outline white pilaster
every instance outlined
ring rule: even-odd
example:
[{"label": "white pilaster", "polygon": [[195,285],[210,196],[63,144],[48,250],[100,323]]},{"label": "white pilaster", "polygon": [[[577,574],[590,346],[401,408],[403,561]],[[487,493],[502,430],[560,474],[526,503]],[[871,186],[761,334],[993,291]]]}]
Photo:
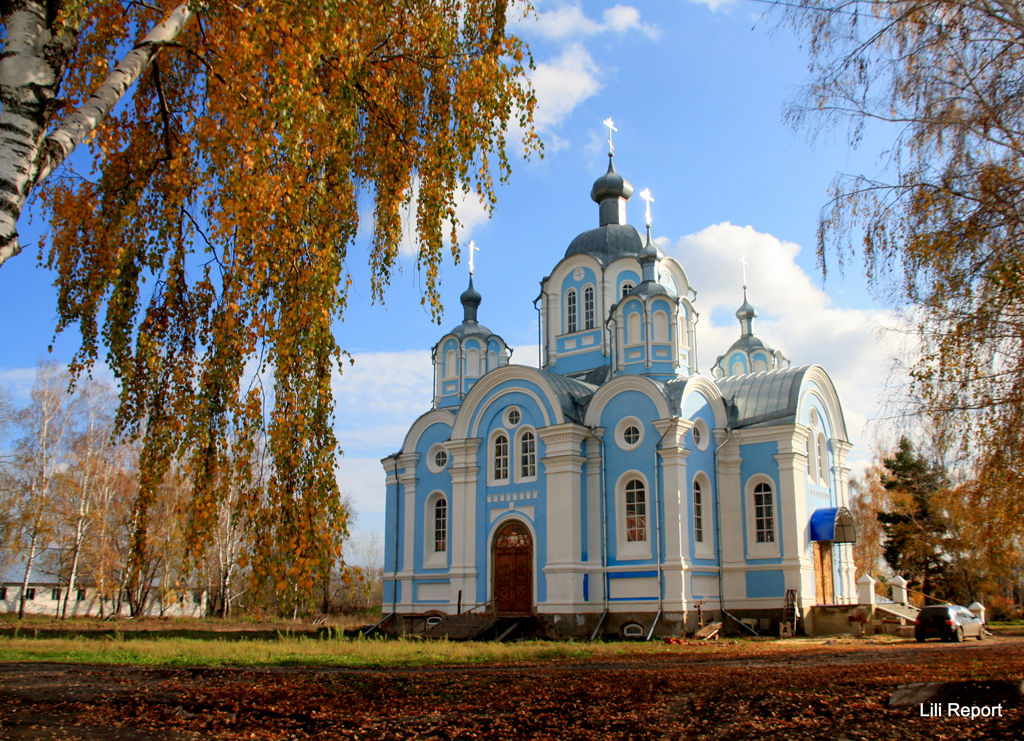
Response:
[{"label": "white pilaster", "polygon": [[461,589],[463,610],[477,603],[477,585],[478,571],[476,563],[477,518],[476,513],[479,470],[477,455],[481,442],[479,438],[451,440],[446,445],[452,457],[451,472],[452,486],[450,547],[452,551],[450,574],[451,585],[449,612],[456,612],[459,592]]},{"label": "white pilaster", "polygon": [[658,452],[663,472],[663,489],[661,493],[664,515],[663,526],[665,549],[662,559],[662,569],[665,588],[664,609],[671,611],[685,610],[684,602],[692,596],[686,582],[685,566],[689,559],[690,547],[689,511],[690,501],[686,460],[690,452],[685,446],[686,435],[693,426],[693,421],[678,418],[654,421],[654,426],[662,436],[661,448]]},{"label": "white pilaster", "polygon": [[590,433],[589,428],[571,422],[540,429],[538,433],[545,444],[545,456],[542,460],[545,466],[547,506],[547,527],[546,540],[547,562],[544,568],[547,585],[547,609],[551,612],[567,612],[576,610],[583,602],[583,574],[586,567],[582,560],[581,470],[586,459],[581,455],[580,444]]},{"label": "white pilaster", "polygon": [[402,583],[402,596],[401,605],[403,610],[413,611],[414,587],[413,581],[414,573],[415,542],[416,506],[416,487],[418,479],[416,475],[416,465],[420,457],[420,453],[411,453],[399,456],[397,477],[402,494],[403,525],[402,530],[403,544],[403,556],[399,578]]}]

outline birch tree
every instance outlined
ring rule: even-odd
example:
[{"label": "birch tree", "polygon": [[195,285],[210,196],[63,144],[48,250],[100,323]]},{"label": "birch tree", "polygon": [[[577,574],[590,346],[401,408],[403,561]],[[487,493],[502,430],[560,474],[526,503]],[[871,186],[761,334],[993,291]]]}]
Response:
[{"label": "birch tree", "polygon": [[19,620],[24,617],[27,590],[40,550],[48,545],[57,525],[56,510],[57,479],[66,463],[73,421],[74,400],[67,392],[69,377],[67,371],[57,363],[41,363],[38,368],[29,406],[18,414],[17,425],[23,435],[15,442],[16,536],[25,564],[19,609]]},{"label": "birch tree", "polygon": [[[104,354],[122,389],[118,425],[143,439],[133,552],[143,559],[151,504],[173,458],[186,464],[192,485],[189,543],[201,546],[226,492],[216,485],[228,454],[228,430],[266,429],[273,472],[263,494],[238,502],[254,529],[253,567],[287,593],[312,595],[314,582],[330,570],[347,517],[338,500],[331,378],[344,360],[331,328],[343,316],[351,280],[348,266],[364,212],[369,216],[370,295],[381,301],[395,269],[403,236],[403,214],[411,208],[424,284],[423,302],[439,319],[438,273],[448,237],[458,259],[456,205],[467,191],[493,209],[496,180],[509,177],[506,128],[515,119],[528,152],[538,147],[532,128],[533,98],[523,72],[530,61],[522,41],[506,33],[507,0],[298,0],[244,0],[178,3],[171,0],[7,0],[1,4],[5,35],[0,67],[0,175],[4,220],[0,227],[0,261],[18,254],[17,220],[28,198],[35,195],[52,228],[44,261],[57,272],[59,330],[75,325],[84,339],[72,369],[80,373]],[[243,382],[255,369],[273,385]]]}]

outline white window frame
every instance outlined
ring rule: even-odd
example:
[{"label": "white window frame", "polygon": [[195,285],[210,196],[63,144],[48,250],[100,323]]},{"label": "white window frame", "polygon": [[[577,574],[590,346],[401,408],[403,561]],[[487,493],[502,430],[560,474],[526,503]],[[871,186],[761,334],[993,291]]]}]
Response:
[{"label": "white window frame", "polygon": [[[429,471],[436,474],[442,473],[447,470],[451,462],[451,455],[443,443],[437,443],[429,448],[426,458],[426,463]],[[448,458],[443,468],[436,465],[435,458],[438,452],[444,452]]]},{"label": "white window frame", "polygon": [[619,299],[620,301],[628,296],[631,291],[635,288],[635,284],[630,280],[626,280],[621,283],[619,291],[620,293]]},{"label": "white window frame", "polygon": [[[498,428],[492,432],[488,439],[488,445],[486,451],[488,485],[494,485],[501,486],[511,484],[513,480],[511,465],[513,459],[511,447],[514,436],[507,430],[503,428]],[[503,435],[506,441],[507,449],[506,463],[509,464],[506,470],[506,477],[500,479],[496,477],[496,454],[495,447],[498,435]]]},{"label": "white window frame", "polygon": [[[747,558],[754,559],[781,558],[780,540],[781,528],[780,529],[781,499],[778,484],[771,478],[763,474],[756,474],[747,481],[745,487],[747,550]],[[757,541],[755,498],[754,491],[759,484],[766,484],[771,487],[772,497],[772,541],[761,542]]]},{"label": "white window frame", "polygon": [[[615,441],[617,446],[622,450],[629,451],[637,449],[643,442],[645,438],[645,425],[636,417],[629,416],[620,420],[615,429]],[[639,434],[639,439],[634,443],[628,443],[625,438],[625,432],[630,426],[638,428]]]},{"label": "white window frame", "polygon": [[[691,429],[691,439],[696,449],[703,452],[707,450],[711,439],[711,433],[709,427],[703,419],[698,418],[693,421]],[[700,440],[697,440],[698,435],[693,434],[698,431]]]},{"label": "white window frame", "polygon": [[593,285],[589,284],[583,287],[583,330],[591,330],[596,328],[596,291]]},{"label": "white window frame", "polygon": [[[442,569],[448,567],[448,556],[451,550],[451,500],[449,496],[440,490],[435,490],[429,494],[425,501],[423,536],[424,534],[423,561],[424,569]],[[437,502],[443,499],[446,503],[446,510],[445,536],[446,551],[436,551],[436,524],[435,519]]]},{"label": "white window frame", "polygon": [[579,322],[578,321],[578,296],[575,288],[569,288],[565,294],[565,305],[566,317],[565,334],[572,334],[578,331]]},{"label": "white window frame", "polygon": [[713,558],[715,543],[714,539],[715,529],[715,510],[713,506],[713,494],[711,481],[705,472],[699,471],[694,474],[690,492],[692,507],[694,491],[692,484],[699,483],[701,490],[701,497],[703,540],[698,542],[694,539],[694,556],[700,558]]},{"label": "white window frame", "polygon": [[[516,433],[515,442],[515,462],[516,460],[515,479],[516,483],[522,483],[533,482],[537,480],[537,473],[539,465],[539,451],[538,449],[539,437],[535,429],[527,425],[523,425]],[[522,450],[522,446],[523,440],[527,433],[533,435],[533,471],[532,475],[524,475],[522,464],[524,454]]]},{"label": "white window frame", "polygon": [[828,457],[828,447],[827,440],[823,432],[819,431],[817,435],[818,478],[821,484],[828,489],[829,486]]},{"label": "white window frame", "polygon": [[[622,474],[616,484],[615,494],[616,498],[616,530],[617,560],[645,560],[652,558],[652,528],[653,512],[652,491],[647,477],[639,471],[631,470]],[[627,483],[635,479],[640,481],[644,485],[645,508],[645,520],[646,540],[629,541],[627,528],[626,487]]]}]

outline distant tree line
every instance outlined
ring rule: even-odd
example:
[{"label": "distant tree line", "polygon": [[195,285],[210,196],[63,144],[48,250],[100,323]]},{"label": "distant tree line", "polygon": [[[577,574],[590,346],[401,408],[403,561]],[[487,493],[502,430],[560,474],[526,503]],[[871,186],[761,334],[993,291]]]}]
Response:
[{"label": "distant tree line", "polygon": [[[183,466],[171,466],[161,478],[149,507],[151,520],[141,540],[136,521],[142,459],[138,442],[115,432],[116,394],[107,383],[87,378],[73,386],[66,368],[52,362],[40,364],[28,404],[18,407],[8,390],[0,386],[0,566],[21,579],[19,617],[24,617],[26,589],[32,581],[54,581],[61,586],[58,614],[63,619],[74,613],[76,590],[87,589],[98,598],[101,617],[116,614],[142,615],[154,603],[160,612],[198,591],[207,591],[209,613],[230,618],[240,607],[266,614],[298,614],[366,609],[381,602],[384,548],[378,533],[363,534],[342,544],[344,558],[338,559],[316,593],[298,594],[285,605],[278,598],[282,588],[256,579],[252,568],[253,526],[238,502],[265,479],[265,459],[259,445],[237,446],[252,453],[220,473],[223,494],[196,543],[186,540],[191,486]],[[351,501],[345,497],[341,505],[351,512]]]}]

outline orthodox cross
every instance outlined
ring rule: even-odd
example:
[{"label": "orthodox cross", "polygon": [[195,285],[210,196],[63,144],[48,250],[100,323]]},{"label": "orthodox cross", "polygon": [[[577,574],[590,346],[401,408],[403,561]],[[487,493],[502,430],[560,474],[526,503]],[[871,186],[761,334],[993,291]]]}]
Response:
[{"label": "orthodox cross", "polygon": [[612,154],[614,151],[612,140],[612,132],[617,130],[613,123],[613,121],[610,117],[603,121],[603,123],[609,130],[608,144],[609,146],[609,154]]},{"label": "orthodox cross", "polygon": [[473,255],[474,251],[479,251],[479,248],[475,246],[475,243],[471,240],[468,246],[469,254],[469,271],[471,278],[474,273],[474,257]]},{"label": "orthodox cross", "polygon": [[743,278],[743,288],[746,289],[747,285],[746,268],[748,264],[745,259],[745,255],[738,260],[742,264]]},{"label": "orthodox cross", "polygon": [[652,221],[650,205],[654,200],[649,190],[650,189],[645,189],[640,193],[640,197],[646,201],[646,222],[647,226],[651,225]]}]

